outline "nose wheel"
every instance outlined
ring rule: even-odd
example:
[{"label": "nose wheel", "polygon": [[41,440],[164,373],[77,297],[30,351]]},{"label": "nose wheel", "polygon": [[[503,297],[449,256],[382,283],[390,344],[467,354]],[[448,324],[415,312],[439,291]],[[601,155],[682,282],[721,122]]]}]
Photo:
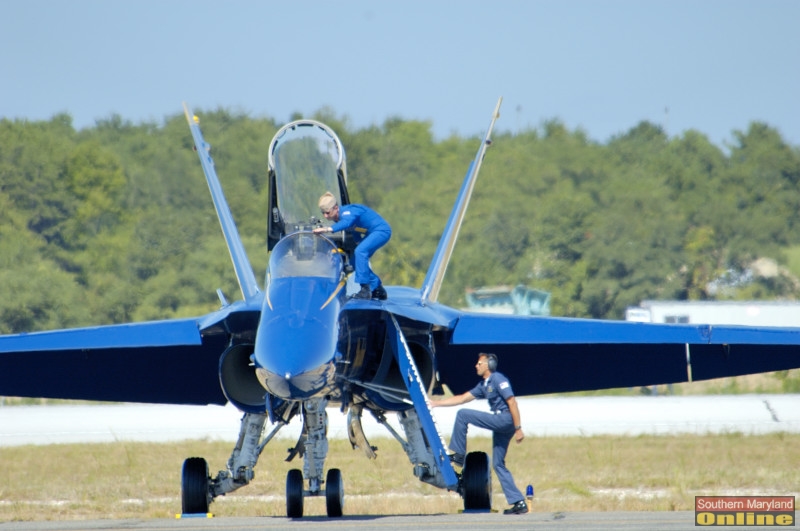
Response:
[{"label": "nose wheel", "polygon": [[303,478],[302,471],[298,469],[290,469],[287,475],[286,484],[286,497],[287,517],[292,518],[299,518],[303,516],[304,497],[303,486]]},{"label": "nose wheel", "polygon": [[[286,498],[287,518],[302,518],[304,511],[304,496],[320,496],[324,492],[312,492],[304,490],[304,482],[302,470],[297,469],[290,469],[287,475],[286,484]],[[344,490],[341,470],[333,468],[327,471],[324,493],[326,501],[327,517],[339,517],[343,516],[344,496]]]},{"label": "nose wheel", "polygon": [[326,477],[326,487],[325,491],[327,515],[330,517],[341,517],[343,513],[344,497],[344,490],[341,470],[333,468],[328,470]]}]

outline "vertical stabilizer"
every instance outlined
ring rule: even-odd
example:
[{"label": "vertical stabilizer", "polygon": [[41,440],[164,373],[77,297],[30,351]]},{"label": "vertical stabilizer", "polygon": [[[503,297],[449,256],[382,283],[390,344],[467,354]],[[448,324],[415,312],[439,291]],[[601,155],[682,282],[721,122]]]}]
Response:
[{"label": "vertical stabilizer", "polygon": [[184,102],[184,112],[192,134],[194,142],[212,197],[217,214],[232,260],[239,285],[246,303],[252,301],[260,291],[250,262],[248,258],[223,192],[214,167],[214,163],[210,153],[210,145],[204,140],[199,125],[199,121],[190,111],[188,107]]},{"label": "vertical stabilizer", "polygon": [[503,97],[499,98],[488,129],[474,160],[469,167],[457,199],[449,218],[422,286],[421,291],[421,305],[437,301],[442,282],[456,242],[480,168],[486,150],[491,143],[491,134],[496,121],[499,116],[499,111]]}]

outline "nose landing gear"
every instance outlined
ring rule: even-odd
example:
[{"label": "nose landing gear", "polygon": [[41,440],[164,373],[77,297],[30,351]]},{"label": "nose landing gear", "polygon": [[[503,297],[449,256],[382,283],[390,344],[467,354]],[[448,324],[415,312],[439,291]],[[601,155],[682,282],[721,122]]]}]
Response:
[{"label": "nose landing gear", "polygon": [[304,496],[320,496],[324,494],[326,501],[326,509],[328,517],[339,517],[343,516],[344,492],[341,470],[334,468],[327,471],[324,491],[318,488],[314,489],[304,490],[304,482],[302,470],[293,469],[288,472],[286,483],[286,498],[287,518],[302,518],[304,511]]}]

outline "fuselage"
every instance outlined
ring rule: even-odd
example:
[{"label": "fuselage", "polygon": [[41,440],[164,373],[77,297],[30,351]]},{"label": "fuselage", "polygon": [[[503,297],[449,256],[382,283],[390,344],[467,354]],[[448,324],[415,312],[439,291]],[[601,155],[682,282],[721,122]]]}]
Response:
[{"label": "fuselage", "polygon": [[345,280],[342,255],[330,240],[310,232],[297,232],[282,239],[272,250],[267,277],[266,292],[256,338],[253,359],[259,381],[270,394],[285,400],[304,400],[334,393],[336,364],[342,358],[337,348],[339,337],[339,315],[345,300]]}]

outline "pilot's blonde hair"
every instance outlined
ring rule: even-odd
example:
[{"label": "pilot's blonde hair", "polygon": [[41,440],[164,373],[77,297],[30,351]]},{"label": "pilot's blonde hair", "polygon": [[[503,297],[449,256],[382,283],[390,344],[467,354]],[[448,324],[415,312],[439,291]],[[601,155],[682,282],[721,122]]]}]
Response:
[{"label": "pilot's blonde hair", "polygon": [[330,210],[337,205],[337,201],[335,197],[332,193],[328,191],[320,197],[318,204],[319,208],[326,212]]}]

